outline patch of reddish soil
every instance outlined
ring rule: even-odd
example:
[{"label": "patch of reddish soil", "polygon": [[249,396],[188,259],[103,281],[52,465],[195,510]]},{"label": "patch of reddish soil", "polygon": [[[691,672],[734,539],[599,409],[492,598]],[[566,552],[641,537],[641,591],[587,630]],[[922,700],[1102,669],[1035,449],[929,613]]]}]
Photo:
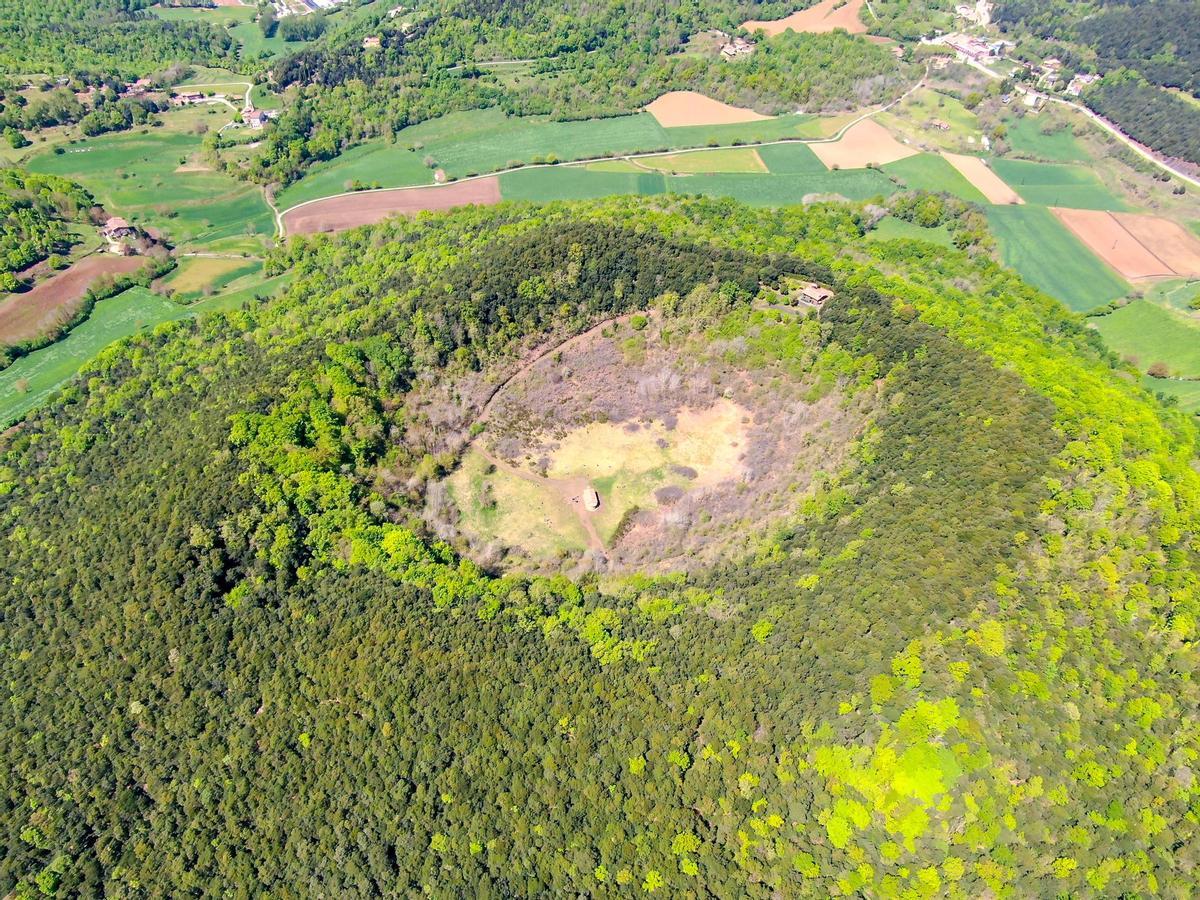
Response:
[{"label": "patch of reddish soil", "polygon": [[110,254],[94,254],[77,262],[59,274],[39,284],[26,293],[10,295],[0,302],[0,344],[18,344],[46,333],[74,316],[89,287],[102,275],[128,274],[140,268],[147,261],[140,257],[123,257]]},{"label": "patch of reddish soil", "polygon": [[823,1],[807,9],[796,12],[785,18],[771,21],[753,20],[744,22],[742,27],[751,32],[761,29],[771,38],[788,30],[799,32],[820,33],[829,32],[840,28],[852,34],[863,33],[868,29],[858,16],[865,0],[821,0]]},{"label": "patch of reddish soil", "polygon": [[501,201],[498,177],[483,178],[437,186],[354,193],[312,202],[289,210],[283,214],[284,231],[289,234],[302,234],[340,231],[381,221],[395,214],[415,214],[423,211],[443,210],[466,205],[491,205]]},{"label": "patch of reddish soil", "polygon": [[645,109],[664,127],[684,127],[689,126],[731,124],[765,120],[771,118],[748,109],[730,105],[694,91],[672,91],[662,95],[648,105]]},{"label": "patch of reddish soil", "polygon": [[1139,240],[1112,214],[1105,211],[1058,208],[1052,208],[1053,214],[1090,249],[1106,263],[1126,278],[1135,279],[1169,276],[1175,274],[1169,265]]}]

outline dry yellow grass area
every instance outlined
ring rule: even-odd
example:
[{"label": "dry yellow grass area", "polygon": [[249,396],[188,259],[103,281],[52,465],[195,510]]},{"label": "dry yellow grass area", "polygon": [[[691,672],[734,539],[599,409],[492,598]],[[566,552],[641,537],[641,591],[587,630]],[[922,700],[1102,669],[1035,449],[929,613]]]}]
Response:
[{"label": "dry yellow grass area", "polygon": [[860,12],[864,4],[863,0],[823,0],[822,2],[781,19],[772,21],[750,20],[743,23],[742,27],[751,32],[761,30],[770,38],[789,30],[797,32],[822,33],[829,32],[840,28],[852,34],[866,33],[867,28],[860,18]]},{"label": "dry yellow grass area", "polygon": [[870,165],[882,165],[916,155],[919,151],[898,141],[888,130],[872,119],[867,118],[850,127],[838,141],[808,144],[826,166],[830,168],[864,168]]},{"label": "dry yellow grass area", "polygon": [[1025,201],[988,166],[980,159],[976,157],[942,151],[941,155],[992,203],[999,204],[1021,204]]},{"label": "dry yellow grass area", "polygon": [[592,423],[568,434],[551,455],[550,478],[581,476],[593,479],[621,476],[642,476],[668,465],[686,466],[696,470],[698,477],[689,483],[698,486],[715,484],[736,476],[740,471],[739,455],[746,439],[745,410],[729,400],[722,400],[703,410],[681,409],[674,429],[669,431],[661,421],[640,425],[633,431],[624,424]]},{"label": "dry yellow grass area", "polygon": [[771,118],[748,109],[733,106],[693,91],[673,91],[660,96],[645,108],[664,127],[681,127],[686,126],[732,124],[764,120]]}]

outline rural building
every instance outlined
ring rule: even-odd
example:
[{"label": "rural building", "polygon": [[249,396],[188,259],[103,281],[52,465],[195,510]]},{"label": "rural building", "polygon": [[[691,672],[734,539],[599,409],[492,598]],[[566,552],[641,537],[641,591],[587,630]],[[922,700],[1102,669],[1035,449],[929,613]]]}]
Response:
[{"label": "rural building", "polygon": [[114,239],[129,236],[135,234],[136,230],[128,221],[121,217],[115,216],[111,216],[104,224],[101,229],[102,236],[109,239]]},{"label": "rural building", "polygon": [[265,110],[252,109],[242,115],[245,121],[253,130],[261,130],[269,119],[272,118],[270,112]]},{"label": "rural building", "polygon": [[198,103],[204,100],[204,95],[199,92],[182,92],[172,96],[169,102],[174,106],[186,106]]},{"label": "rural building", "polygon": [[135,81],[127,84],[121,92],[121,96],[126,97],[140,97],[145,95],[153,86],[151,80],[147,78],[140,78]]},{"label": "rural building", "polygon": [[368,36],[363,38],[362,45],[363,49],[368,49],[379,48],[381,45],[381,40],[379,36]]},{"label": "rural building", "polygon": [[834,296],[832,291],[815,283],[809,282],[802,286],[796,299],[800,302],[818,309],[822,308],[828,300]]},{"label": "rural building", "polygon": [[1024,91],[1022,102],[1025,106],[1036,111],[1041,109],[1044,105],[1046,100],[1045,96],[1033,91]]},{"label": "rural building", "polygon": [[1067,86],[1065,90],[1068,95],[1079,97],[1085,87],[1099,80],[1100,76],[1096,74],[1077,74],[1072,79]]},{"label": "rural building", "polygon": [[930,121],[930,126],[935,129],[941,131],[949,131],[951,126],[946,121],[939,119],[935,119]]},{"label": "rural building", "polygon": [[727,59],[731,59],[752,54],[755,49],[755,45],[741,36],[734,38],[721,46],[720,51],[723,58]]},{"label": "rural building", "polygon": [[598,493],[594,488],[588,487],[583,493],[583,500],[585,508],[590,511],[598,510],[600,506],[600,499]]},{"label": "rural building", "polygon": [[395,18],[400,15],[407,11],[407,8],[403,6],[398,6],[391,9],[388,13],[388,18]]}]

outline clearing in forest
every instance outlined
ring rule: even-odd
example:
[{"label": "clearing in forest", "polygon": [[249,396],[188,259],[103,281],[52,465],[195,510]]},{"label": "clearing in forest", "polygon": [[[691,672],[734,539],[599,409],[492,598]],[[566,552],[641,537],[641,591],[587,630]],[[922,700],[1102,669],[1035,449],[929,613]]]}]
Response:
[{"label": "clearing in forest", "polygon": [[881,165],[916,155],[918,150],[900,143],[889,131],[872,119],[866,118],[853,125],[836,141],[810,144],[812,150],[828,168],[864,168],[870,165]]},{"label": "clearing in forest", "polygon": [[[460,538],[479,561],[492,564],[504,558],[516,566],[550,571],[576,567],[607,569],[689,567],[751,539],[758,529],[782,515],[817,470],[836,463],[859,417],[831,394],[817,398],[802,378],[772,369],[771,376],[730,367],[729,347],[710,347],[708,336],[681,334],[676,323],[665,332],[659,316],[649,316],[636,328],[629,317],[603,324],[544,353],[507,379],[469,426],[475,437],[426,514],[432,527],[447,538]],[[790,318],[772,326],[790,332],[796,323]],[[598,493],[599,508],[588,508],[589,491]]]},{"label": "clearing in forest", "polygon": [[977,157],[942,151],[941,155],[976,188],[980,191],[989,202],[999,204],[1021,204],[1025,201],[1011,188],[981,159]]},{"label": "clearing in forest", "polygon": [[1077,237],[1114,269],[1129,279],[1179,276],[1186,277],[1200,276],[1200,241],[1174,222],[1156,216],[1089,210],[1054,208],[1053,212]]},{"label": "clearing in forest", "polygon": [[395,214],[413,214],[424,211],[443,210],[466,205],[490,205],[500,202],[501,196],[498,177],[492,176],[432,187],[403,188],[347,194],[307,203],[286,211],[282,217],[285,234],[297,234],[340,231],[381,221]]},{"label": "clearing in forest", "polygon": [[110,254],[94,254],[78,261],[62,272],[40,283],[28,292],[10,295],[0,302],[0,344],[18,344],[50,332],[75,316],[88,290],[96,280],[105,275],[127,274],[140,268],[147,261],[140,257],[123,257]]},{"label": "clearing in forest", "polygon": [[647,106],[647,110],[662,127],[700,126],[730,124],[767,120],[773,117],[758,114],[752,110],[730,105],[693,91],[673,91],[662,95]]},{"label": "clearing in forest", "polygon": [[742,27],[751,32],[761,30],[770,38],[789,30],[797,32],[822,33],[829,32],[840,28],[852,34],[866,33],[868,27],[861,21],[860,14],[865,0],[823,0],[807,9],[793,13],[785,18],[771,21],[751,20],[742,23]]}]

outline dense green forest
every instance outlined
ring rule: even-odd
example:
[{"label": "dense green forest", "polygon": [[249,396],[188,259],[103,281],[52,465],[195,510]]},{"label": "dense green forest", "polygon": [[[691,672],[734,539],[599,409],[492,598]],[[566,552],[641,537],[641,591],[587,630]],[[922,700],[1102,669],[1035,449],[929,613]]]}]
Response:
[{"label": "dense green forest", "polygon": [[84,220],[93,205],[92,197],[78,185],[59,177],[32,173],[12,168],[0,169],[0,291],[10,292],[17,287],[16,273],[54,254],[66,253],[74,241],[66,226],[67,222]]},{"label": "dense green forest", "polygon": [[73,74],[86,70],[132,78],[142,76],[179,62],[195,62],[215,65],[236,63],[236,46],[224,29],[206,23],[165,21],[145,12],[153,0],[0,0],[0,70],[9,74]]},{"label": "dense green forest", "polygon": [[[1192,887],[1197,823],[1195,646],[1199,488],[1195,426],[1139,389],[1076,317],[994,264],[964,226],[961,252],[922,242],[858,240],[882,210],[823,204],[763,213],[731,202],[662,197],[467,210],[292,241],[273,252],[268,269],[295,275],[285,294],[234,313],[170,323],[108,349],[55,401],[4,438],[0,469],[1,668],[9,696],[0,713],[0,891],[68,896],[245,893],[324,895],[958,896],[1186,895]],[[542,334],[567,335],[607,316],[652,306],[673,330],[712,347],[715,377],[805,378],[812,393],[872,410],[843,463],[798,497],[786,526],[759,535],[756,552],[684,576],[534,577],[482,569],[427,533],[421,516],[427,487],[454,465],[430,399],[505,370]],[[822,280],[836,292],[818,319],[753,306],[760,287],[789,274]],[[911,194],[898,201],[898,214],[930,226],[970,211]]]},{"label": "dense green forest", "polygon": [[1128,70],[1118,70],[1106,76],[1085,91],[1084,98],[1089,106],[1098,113],[1121,125],[1130,136],[1153,149],[1169,156],[1200,163],[1200,106],[1183,98],[1170,94]]}]

